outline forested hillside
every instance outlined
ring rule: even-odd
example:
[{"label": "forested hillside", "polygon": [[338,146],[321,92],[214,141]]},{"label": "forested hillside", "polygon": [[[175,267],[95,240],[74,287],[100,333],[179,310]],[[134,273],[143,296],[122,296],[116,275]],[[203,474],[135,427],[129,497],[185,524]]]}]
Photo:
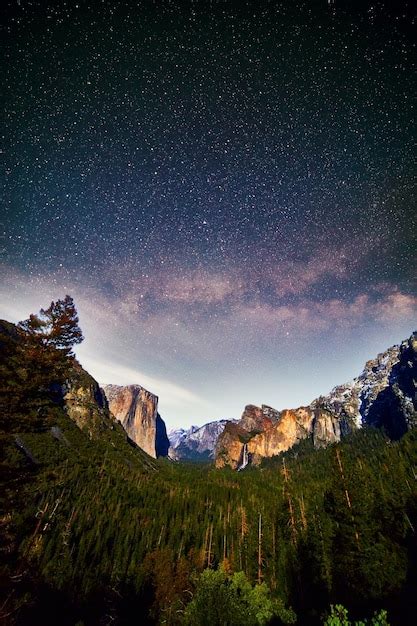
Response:
[{"label": "forested hillside", "polygon": [[[331,604],[342,603],[354,617],[370,617],[376,610],[387,609],[391,624],[414,624],[416,611],[417,555],[417,432],[411,431],[395,444],[377,430],[363,430],[326,449],[315,450],[308,440],[288,452],[241,472],[215,469],[212,465],[177,464],[164,459],[153,460],[129,441],[121,427],[103,410],[91,408],[95,429],[72,420],[56,386],[79,370],[67,351],[67,370],[54,369],[53,386],[39,383],[27,402],[12,403],[13,393],[22,393],[25,380],[34,380],[38,355],[28,360],[35,347],[15,326],[2,325],[1,448],[2,452],[1,519],[2,590],[1,615],[5,624],[203,624],[197,609],[202,586],[214,583],[208,578],[197,579],[202,570],[222,567],[226,588],[229,575],[243,571],[245,584],[267,583],[257,600],[264,607],[264,591],[273,604],[276,623],[321,624]],[[243,623],[237,612],[228,613],[230,597],[217,595],[217,609],[227,625]],[[251,618],[248,612],[246,623],[267,623],[269,612]],[[48,359],[59,348],[48,347]],[[243,597],[242,580],[236,597]]]}]

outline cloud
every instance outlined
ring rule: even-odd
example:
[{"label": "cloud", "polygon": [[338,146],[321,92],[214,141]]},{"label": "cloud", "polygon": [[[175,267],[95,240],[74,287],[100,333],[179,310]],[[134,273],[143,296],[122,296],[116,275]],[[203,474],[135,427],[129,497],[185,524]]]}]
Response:
[{"label": "cloud", "polygon": [[239,285],[229,277],[208,273],[194,272],[190,275],[171,279],[167,281],[160,291],[165,298],[172,302],[188,304],[206,304],[208,305],[223,302],[231,297],[236,298],[241,294],[241,289]]},{"label": "cloud", "polygon": [[[184,387],[173,382],[166,377],[156,377],[148,374],[143,366],[138,370],[132,363],[147,363],[155,350],[152,327],[156,337],[158,332],[165,338],[165,334],[161,319],[142,321],[127,303],[109,298],[96,289],[69,283],[64,287],[57,287],[54,280],[47,276],[29,280],[24,276],[11,271],[4,271],[3,289],[0,293],[0,317],[15,322],[28,316],[30,312],[37,312],[41,306],[45,306],[53,299],[57,299],[69,292],[74,296],[86,341],[76,349],[77,356],[88,371],[102,384],[108,383],[121,384],[140,384],[157,395],[163,397],[165,406],[179,407],[183,404],[204,405],[205,401]],[[144,345],[143,338],[149,336],[149,345]]]},{"label": "cloud", "polygon": [[369,247],[363,246],[356,240],[337,247],[318,248],[311,251],[309,258],[302,261],[285,260],[274,268],[271,279],[272,284],[278,297],[283,298],[290,295],[299,296],[305,295],[312,288],[328,278],[335,278],[341,281],[350,278],[370,252]]},{"label": "cloud", "polygon": [[[155,279],[148,278],[144,286],[137,277],[131,276],[126,283],[118,282],[118,293],[87,284],[71,283],[62,279],[55,276],[41,276],[31,279],[12,270],[4,271],[4,293],[1,298],[0,314],[12,320],[21,319],[69,291],[75,298],[84,329],[90,345],[110,345],[117,358],[117,346],[131,354],[137,349],[140,363],[149,356],[153,359],[158,351],[168,355],[168,360],[174,362],[183,354],[199,357],[214,357],[219,349],[232,350],[235,344],[237,349],[246,333],[254,336],[258,331],[267,336],[276,336],[281,332],[296,331],[299,335],[342,328],[347,329],[372,321],[386,325],[403,320],[408,322],[417,318],[417,297],[403,292],[389,284],[378,285],[351,298],[312,299],[307,288],[326,274],[348,274],[347,252],[342,250],[333,268],[333,252],[326,251],[318,258],[297,265],[298,297],[294,299],[283,298],[271,303],[255,289],[250,290],[235,273],[211,275],[204,271],[196,271],[176,277],[168,273]],[[280,294],[295,292],[295,284],[283,280],[279,282]],[[228,303],[213,314],[212,305]]]},{"label": "cloud", "polygon": [[89,355],[88,352],[84,354],[79,350],[78,355],[83,367],[93,374],[100,384],[104,385],[109,383],[122,385],[135,384],[139,384],[158,396],[164,398],[165,404],[173,406],[181,406],[187,403],[199,404],[205,405],[204,401],[191,391],[173,383],[156,377],[150,376],[144,372],[134,368],[126,366],[115,361],[108,361]]},{"label": "cloud", "polygon": [[[258,290],[246,291],[232,271],[228,283],[223,274],[212,275],[213,280],[202,283],[203,273],[188,274],[191,282],[172,279],[170,296],[160,303],[167,282],[161,284],[154,300],[143,307],[142,300],[151,300],[153,280],[149,279],[149,293],[132,286],[138,278],[118,283],[118,293],[106,288],[101,279],[96,285],[86,280],[72,281],[64,276],[40,274],[33,278],[4,267],[0,296],[0,316],[15,322],[68,293],[74,297],[86,339],[77,349],[77,355],[83,365],[101,383],[140,384],[160,397],[163,418],[174,416],[178,424],[219,414],[219,407],[227,404],[233,380],[244,378],[246,387],[239,390],[239,398],[248,393],[247,384],[251,388],[263,383],[255,380],[258,372],[275,387],[274,377],[279,371],[286,386],[293,384],[288,378],[287,365],[292,359],[302,371],[304,360],[323,350],[331,359],[331,350],[340,343],[341,334],[352,339],[352,346],[358,346],[358,336],[402,337],[413,330],[417,317],[417,297],[388,284],[378,285],[351,298],[331,297],[322,300],[314,299],[307,290],[292,298],[264,299]],[[183,290],[179,296],[174,290],[182,284]],[[310,379],[304,379],[303,385],[311,385]],[[324,273],[326,260],[319,273]]]},{"label": "cloud", "polygon": [[414,318],[417,323],[417,297],[407,294],[402,293],[397,290],[386,296],[383,300],[374,305],[374,312],[375,318],[385,322],[390,322],[399,319],[409,319]]},{"label": "cloud", "polygon": [[183,268],[167,265],[155,267],[149,274],[132,262],[122,265],[110,264],[104,268],[101,277],[101,282],[109,287],[109,294],[113,294],[119,301],[123,309],[134,314],[147,315],[157,307],[174,308],[180,309],[186,307],[198,309],[232,306],[237,303],[263,301],[266,294],[273,294],[276,299],[284,301],[290,298],[305,298],[331,279],[348,284],[380,242],[376,237],[375,242],[365,244],[358,239],[346,242],[340,245],[311,247],[309,257],[302,259],[297,259],[295,254],[278,262],[275,255],[266,254],[262,257],[256,254],[244,263],[237,263],[235,259],[230,259],[229,266],[221,271],[207,267],[193,268]]},{"label": "cloud", "polygon": [[300,334],[341,329],[350,329],[364,322],[376,321],[386,324],[403,320],[412,320],[417,318],[417,297],[394,290],[383,295],[378,299],[373,299],[366,293],[360,294],[350,300],[345,300],[334,298],[321,301],[315,301],[304,299],[294,304],[289,305],[249,304],[236,307],[234,313],[236,320],[270,333],[275,334],[280,331],[295,331]]},{"label": "cloud", "polygon": [[188,306],[204,305],[209,306],[233,300],[241,296],[244,288],[244,282],[238,272],[217,272],[206,269],[185,269],[171,268],[157,269],[150,275],[142,272],[135,266],[130,267],[114,268],[109,266],[104,273],[106,283],[110,285],[113,293],[124,301],[128,301],[133,309],[137,311],[141,310],[145,311],[154,304]]}]

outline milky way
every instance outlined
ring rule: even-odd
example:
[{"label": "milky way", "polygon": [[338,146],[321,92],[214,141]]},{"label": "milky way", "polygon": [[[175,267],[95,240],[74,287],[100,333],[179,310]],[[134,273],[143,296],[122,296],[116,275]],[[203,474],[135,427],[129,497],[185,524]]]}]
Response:
[{"label": "milky way", "polygon": [[238,416],[245,402],[264,403],[279,407],[300,405],[357,373],[364,360],[412,332],[417,310],[415,284],[417,157],[417,18],[413,3],[329,2],[122,2],[21,2],[7,2],[3,13],[5,120],[3,135],[4,179],[1,254],[2,274],[1,315],[15,321],[68,292],[75,298],[86,340],[76,353],[83,364],[102,382],[142,383],[161,396],[161,408],[169,425],[201,423],[209,419]]}]

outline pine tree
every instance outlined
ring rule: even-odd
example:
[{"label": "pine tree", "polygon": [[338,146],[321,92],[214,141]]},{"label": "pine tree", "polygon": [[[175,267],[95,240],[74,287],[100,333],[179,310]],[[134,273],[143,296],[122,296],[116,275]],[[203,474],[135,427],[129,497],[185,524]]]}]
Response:
[{"label": "pine tree", "polygon": [[19,420],[27,421],[29,417],[32,424],[43,421],[49,409],[57,399],[53,394],[52,390],[59,394],[60,387],[68,377],[74,361],[72,347],[83,340],[76,309],[72,298],[68,295],[63,299],[53,303],[46,309],[41,309],[38,315],[31,314],[28,319],[21,321],[16,327],[3,322],[0,328],[0,409],[4,418],[4,428],[16,427]]},{"label": "pine tree", "polygon": [[52,301],[50,305],[47,309],[41,309],[38,315],[31,314],[27,320],[19,322],[18,326],[23,332],[33,343],[46,348],[51,347],[58,349],[64,354],[68,356],[72,355],[72,346],[82,343],[83,339],[82,331],[79,326],[79,321],[73,298],[67,294],[63,300]]}]

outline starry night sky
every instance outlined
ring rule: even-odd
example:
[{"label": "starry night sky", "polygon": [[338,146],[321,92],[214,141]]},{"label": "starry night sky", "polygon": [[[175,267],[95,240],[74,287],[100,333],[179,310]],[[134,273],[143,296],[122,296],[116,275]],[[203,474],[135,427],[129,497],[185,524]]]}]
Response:
[{"label": "starry night sky", "polygon": [[68,292],[74,297],[86,339],[76,352],[81,362],[101,383],[140,383],[160,396],[160,411],[169,427],[239,416],[245,403],[264,403],[280,408],[303,404],[359,373],[365,360],[409,335],[416,326],[417,56],[417,10],[413,2],[296,1],[280,2],[120,2],[6,1],[2,16],[4,114],[2,136],[3,171],[0,316],[16,321]]}]

